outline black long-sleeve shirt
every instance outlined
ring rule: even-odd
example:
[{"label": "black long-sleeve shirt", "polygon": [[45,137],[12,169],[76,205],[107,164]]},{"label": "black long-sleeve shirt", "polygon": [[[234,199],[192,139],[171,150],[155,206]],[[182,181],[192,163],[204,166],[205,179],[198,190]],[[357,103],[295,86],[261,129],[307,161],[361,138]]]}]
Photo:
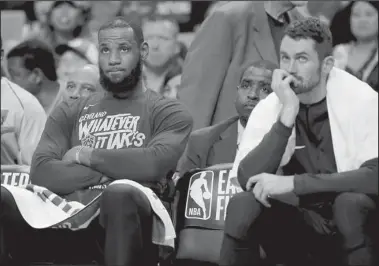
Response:
[{"label": "black long-sleeve shirt", "polygon": [[[294,175],[295,188],[294,193],[300,195],[322,192],[340,192],[351,191],[378,195],[378,158],[374,158],[363,163],[359,169],[350,171],[337,173],[330,128],[329,119],[327,111],[326,98],[322,101],[312,105],[301,105],[295,124],[296,128],[296,149],[289,163],[283,169],[284,175]],[[263,172],[270,173],[275,173],[278,168],[293,128],[287,128],[278,120],[264,137],[260,144],[253,150],[241,161],[238,171],[238,178],[242,187],[245,188],[247,181],[250,177]]]},{"label": "black long-sleeve shirt", "polygon": [[[31,179],[34,184],[43,186],[58,194],[67,194],[92,185],[98,184],[103,175],[115,179],[130,179],[142,183],[157,182],[175,169],[178,160],[184,150],[187,140],[192,129],[192,118],[182,105],[178,101],[165,98],[150,90],[145,92],[137,93],[127,99],[117,99],[110,95],[103,98],[99,95],[86,99],[68,100],[57,107],[48,119],[39,144],[33,157],[31,169]],[[64,154],[71,148],[78,145],[86,146],[94,148],[91,157],[91,168],[79,164],[62,161]]]}]

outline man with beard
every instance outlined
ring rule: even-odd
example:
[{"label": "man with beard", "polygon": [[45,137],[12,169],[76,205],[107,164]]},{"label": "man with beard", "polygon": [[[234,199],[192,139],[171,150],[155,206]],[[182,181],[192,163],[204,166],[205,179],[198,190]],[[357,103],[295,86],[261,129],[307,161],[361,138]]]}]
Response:
[{"label": "man with beard", "polygon": [[[148,46],[144,39],[141,29],[128,23],[124,18],[118,17],[101,27],[98,34],[99,46],[99,59],[100,81],[107,94],[96,94],[87,98],[81,97],[63,102],[53,112],[49,118],[33,158],[30,176],[33,184],[45,187],[56,194],[64,196],[88,187],[119,179],[129,179],[151,188],[159,196],[163,194],[162,190],[175,167],[179,158],[183,151],[192,128],[192,118],[178,101],[166,99],[155,92],[145,88],[141,79],[141,66],[148,54]],[[118,184],[107,187],[101,196],[99,221],[105,232],[105,242],[104,247],[105,265],[112,266],[157,265],[158,248],[152,242],[153,211],[147,198],[140,190],[128,185]],[[9,193],[2,193],[2,216],[6,222],[11,217],[23,221]]]},{"label": "man with beard", "polygon": [[[224,239],[220,255],[220,265],[260,265],[258,244],[262,245],[269,257],[293,265],[314,265],[307,259],[311,256],[316,265],[375,265],[371,235],[367,226],[373,221],[370,214],[374,215],[378,198],[378,96],[370,86],[344,71],[334,68],[334,60],[332,56],[332,36],[326,25],[316,18],[309,18],[291,23],[287,29],[280,45],[280,68],[274,71],[271,87],[274,92],[258,105],[250,116],[240,146],[233,169],[239,170],[231,174],[238,177],[239,182],[246,191],[236,195],[230,200],[227,210]],[[289,196],[297,196],[300,204],[287,204],[284,199]],[[279,169],[283,170],[283,175],[276,174]]]}]

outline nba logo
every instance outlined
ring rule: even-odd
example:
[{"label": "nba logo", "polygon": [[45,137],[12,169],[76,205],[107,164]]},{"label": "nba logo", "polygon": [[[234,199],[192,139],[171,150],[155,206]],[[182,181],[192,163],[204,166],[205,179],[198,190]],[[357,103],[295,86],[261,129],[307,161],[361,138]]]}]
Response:
[{"label": "nba logo", "polygon": [[208,220],[211,216],[211,211],[213,192],[214,175],[213,171],[203,171],[197,173],[192,176],[189,183],[189,187],[187,195],[185,217],[191,219]]}]

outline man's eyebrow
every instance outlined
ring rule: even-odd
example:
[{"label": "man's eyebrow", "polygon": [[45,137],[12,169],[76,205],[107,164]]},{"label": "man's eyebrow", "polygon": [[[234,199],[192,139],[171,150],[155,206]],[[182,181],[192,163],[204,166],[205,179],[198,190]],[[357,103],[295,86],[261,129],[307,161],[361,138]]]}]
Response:
[{"label": "man's eyebrow", "polygon": [[309,55],[307,52],[303,51],[295,54],[297,55],[295,56],[304,55]]},{"label": "man's eyebrow", "polygon": [[[295,54],[296,56],[303,55],[309,55],[306,51],[302,51],[300,52],[299,52]],[[280,51],[280,55],[288,55],[286,52],[282,51]]]},{"label": "man's eyebrow", "polygon": [[83,83],[82,86],[89,86],[94,87],[95,85],[88,83]]}]

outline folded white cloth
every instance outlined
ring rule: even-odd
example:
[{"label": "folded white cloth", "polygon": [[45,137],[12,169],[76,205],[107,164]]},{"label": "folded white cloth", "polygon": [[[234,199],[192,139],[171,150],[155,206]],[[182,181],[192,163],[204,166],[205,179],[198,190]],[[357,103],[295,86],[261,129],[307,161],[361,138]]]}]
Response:
[{"label": "folded white cloth", "polygon": [[[378,157],[378,93],[373,90],[369,85],[361,81],[354,76],[343,70],[334,67],[330,72],[327,83],[327,93],[326,97],[333,145],[338,172],[353,170],[359,168],[361,164],[370,159]],[[273,125],[278,119],[282,105],[279,100],[276,94],[272,93],[265,99],[260,102],[252,112],[247,123],[230,175],[237,176],[238,166],[242,159],[261,142],[266,133],[268,133]],[[294,153],[296,141],[295,128],[294,128],[290,137],[284,154],[281,161],[280,166],[281,167],[287,164]],[[268,154],[262,154],[262,156],[271,156]]]},{"label": "folded white cloth", "polygon": [[[43,187],[28,184],[26,188],[2,184],[1,186],[7,189],[12,195],[24,220],[31,226],[38,229],[49,228],[67,228],[73,230],[85,229],[95,217],[100,213],[99,202],[101,191],[89,204],[85,205],[76,201],[67,201],[59,196]],[[117,180],[108,185],[123,184],[135,187],[147,196],[153,211],[153,223],[152,242],[156,244],[174,248],[175,230],[170,217],[166,209],[160,200],[151,189],[145,187],[134,181],[133,180]]]}]

